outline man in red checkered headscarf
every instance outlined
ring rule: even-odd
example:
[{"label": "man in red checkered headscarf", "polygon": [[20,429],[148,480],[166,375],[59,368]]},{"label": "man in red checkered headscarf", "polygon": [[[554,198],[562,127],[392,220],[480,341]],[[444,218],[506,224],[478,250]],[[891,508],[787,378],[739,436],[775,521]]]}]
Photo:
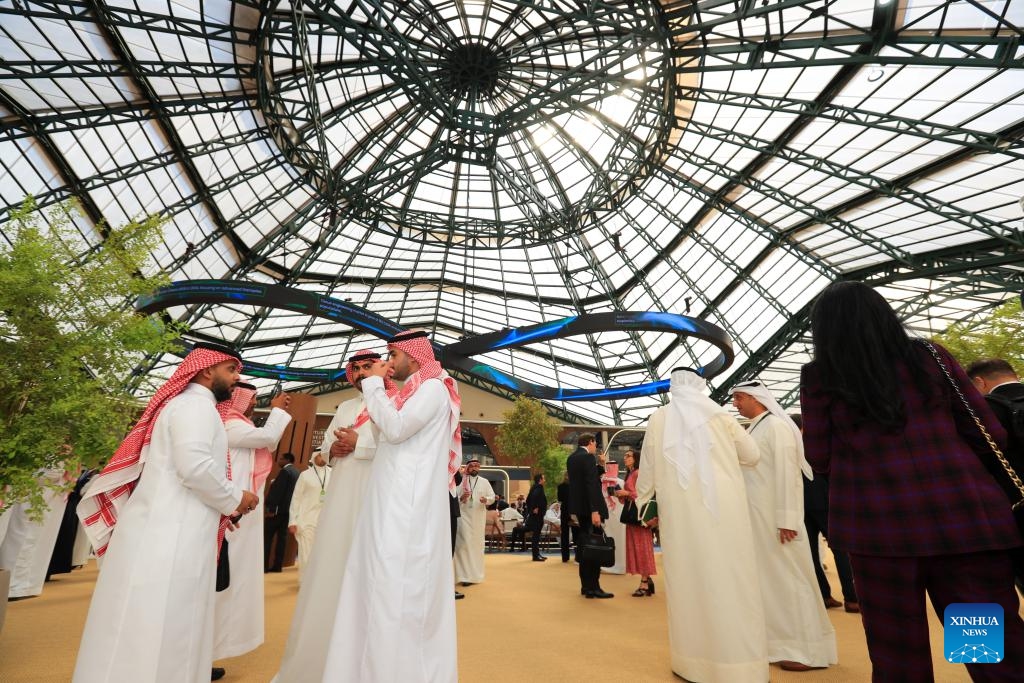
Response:
[{"label": "man in red checkered headscarf", "polygon": [[230,397],[242,363],[236,353],[230,349],[205,344],[197,345],[150,401],[139,420],[101,473],[92,480],[77,510],[97,551],[104,558],[91,603],[74,674],[75,683],[98,681],[208,681],[212,664],[212,628],[218,533],[223,516],[248,513],[258,503],[258,496],[231,483],[226,434],[215,404]]},{"label": "man in red checkered headscarf", "polygon": [[[258,647],[264,641],[264,506],[261,500],[255,507],[254,514],[240,523],[237,528],[227,533],[230,571],[230,585],[216,594],[213,658],[217,660],[239,656]],[[256,386],[238,381],[234,386],[231,398],[216,405],[227,433],[233,481],[253,491],[262,491],[274,463],[271,450],[276,448],[292,418],[286,410],[290,403],[290,395],[281,392],[270,401],[270,413],[262,426],[256,427],[251,418],[256,402]],[[224,669],[217,667],[213,671],[223,677]]]},{"label": "man in red checkered headscarf", "polygon": [[[345,379],[359,392],[337,406],[336,414],[326,429],[321,448],[323,455],[331,464],[331,476],[318,520],[316,539],[302,572],[302,578],[287,641],[276,681],[318,681],[322,679],[346,565],[373,465],[377,446],[374,431],[361,394],[363,378],[369,375],[369,370],[382,359],[381,354],[365,347],[355,351],[345,363]],[[385,394],[392,396],[399,390],[390,379],[385,379]]]},{"label": "man in red checkered headscarf", "polygon": [[[343,681],[390,680],[457,683],[456,634],[452,587],[454,579],[450,552],[449,488],[461,457],[459,394],[454,380],[440,367],[426,332],[407,332],[389,339],[389,362],[375,361],[360,382],[366,409],[373,424],[377,448],[345,571],[322,679]],[[394,397],[387,396],[385,377],[406,382]]]}]

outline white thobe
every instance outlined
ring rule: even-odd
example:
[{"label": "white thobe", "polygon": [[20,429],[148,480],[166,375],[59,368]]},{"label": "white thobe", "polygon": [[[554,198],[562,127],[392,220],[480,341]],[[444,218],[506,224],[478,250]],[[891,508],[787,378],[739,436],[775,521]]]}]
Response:
[{"label": "white thobe", "polygon": [[212,662],[215,572],[217,556],[217,531],[221,515],[236,511],[242,494],[226,477],[227,437],[211,391],[193,382],[167,403],[155,422],[150,444],[144,451],[144,466],[135,490],[122,509],[100,569],[79,650],[74,677],[76,683],[139,681],[158,683],[209,682]]},{"label": "white thobe", "polygon": [[[23,502],[13,506],[9,511],[7,533],[0,541],[0,566],[11,571],[9,598],[39,596],[42,591],[66,506],[67,493],[48,488],[42,492],[46,508],[40,521],[34,521],[28,516],[29,502]],[[50,469],[43,476],[53,485],[63,480],[64,469]]]},{"label": "white thobe", "polygon": [[[823,668],[837,662],[835,632],[824,608],[813,567],[804,521],[802,478],[797,448],[792,431],[779,416],[764,412],[750,423],[749,432],[758,446],[761,458],[757,466],[744,470],[757,562],[764,594],[769,662],[788,660]],[[796,531],[796,537],[783,545],[779,538],[779,528]]]},{"label": "white thobe", "polygon": [[712,418],[707,424],[711,443],[710,457],[717,494],[717,517],[704,504],[700,482],[694,476],[685,490],[679,483],[676,470],[665,458],[666,411],[674,409],[667,405],[651,414],[641,454],[642,465],[637,482],[637,505],[641,505],[657,495],[665,598],[667,604],[672,670],[684,679],[709,683],[764,683],[769,677],[764,612],[741,465],[745,470],[757,463],[759,456],[756,446],[734,419],[724,414]]},{"label": "white thobe", "polygon": [[[346,457],[331,459],[331,475],[324,504],[319,517],[317,542],[312,547],[298,595],[287,642],[278,675],[275,680],[285,683],[319,681],[323,674],[330,638],[333,630],[344,571],[376,450],[375,431],[371,422],[366,422],[357,430],[358,438],[355,451]],[[365,405],[360,395],[341,404],[326,431],[320,452],[327,458],[335,441],[334,430],[352,426]]]},{"label": "white thobe", "polygon": [[79,520],[79,523],[73,547],[72,556],[72,567],[80,567],[85,565],[89,558],[92,549],[90,541],[83,524]]},{"label": "white thobe", "polygon": [[329,467],[318,467],[311,462],[309,467],[299,475],[294,490],[289,513],[289,524],[296,527],[295,537],[298,545],[298,562],[301,580],[301,573],[307,565],[314,540],[319,517],[326,497],[326,492],[332,472]]},{"label": "white thobe", "polygon": [[[454,556],[456,582],[477,584],[484,580],[484,563],[486,515],[486,507],[494,502],[495,496],[492,486],[485,477],[464,475],[464,483],[457,488],[456,493],[460,498],[460,516],[457,522],[457,532]],[[466,485],[470,490],[469,498],[465,501],[461,501]],[[482,497],[486,502],[480,502]]]},{"label": "white thobe", "polygon": [[457,677],[455,605],[452,595],[453,574],[451,557],[448,461],[454,426],[448,390],[438,378],[425,380],[399,411],[385,394],[382,378],[371,376],[361,382],[370,416],[379,430],[378,446],[345,572],[322,680],[326,682],[349,681],[363,683],[456,683]]},{"label": "white thobe", "polygon": [[[264,556],[263,509],[262,492],[256,492],[261,498],[254,510],[241,519],[238,529],[227,532],[230,573],[229,587],[215,594],[214,660],[238,656],[259,647],[264,642],[264,583],[263,568]],[[263,427],[257,427],[242,420],[230,420],[225,424],[232,465],[232,480],[238,488],[249,490],[253,488],[252,475],[255,465],[255,452],[257,448],[275,449],[292,418],[285,410],[273,407]]]},{"label": "white thobe", "polygon": [[[621,523],[620,519],[623,503],[616,498],[606,496],[606,504],[609,510],[609,516],[604,525],[606,535],[612,538],[615,544],[615,564],[610,567],[602,567],[601,572],[612,574],[625,574],[626,568],[626,532],[625,525]],[[616,481],[620,489],[625,487],[625,482],[621,478]],[[612,485],[602,482],[602,488]]]}]

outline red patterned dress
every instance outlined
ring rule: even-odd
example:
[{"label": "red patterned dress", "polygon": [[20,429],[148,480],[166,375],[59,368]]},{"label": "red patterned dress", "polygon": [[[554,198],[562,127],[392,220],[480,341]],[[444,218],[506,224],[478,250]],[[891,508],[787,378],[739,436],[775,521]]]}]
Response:
[{"label": "red patterned dress", "polygon": [[[656,574],[656,568],[653,547],[653,539],[652,530],[646,527],[631,524],[626,526],[626,573],[644,576],[651,576]],[[634,468],[628,475],[625,481],[625,490],[631,499],[635,501],[637,495],[636,486],[639,470]]]}]

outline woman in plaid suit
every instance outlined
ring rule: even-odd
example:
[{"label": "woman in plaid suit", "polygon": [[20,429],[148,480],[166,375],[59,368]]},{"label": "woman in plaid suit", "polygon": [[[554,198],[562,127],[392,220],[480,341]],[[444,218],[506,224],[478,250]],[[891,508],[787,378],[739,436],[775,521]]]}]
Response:
[{"label": "woman in plaid suit", "polygon": [[[801,405],[804,418],[806,458],[816,471],[830,476],[830,543],[849,553],[861,606],[875,681],[933,681],[924,595],[926,590],[939,617],[949,603],[998,603],[1004,607],[1005,659],[997,664],[968,664],[968,671],[974,681],[1020,681],[1024,670],[1024,635],[1008,550],[1023,543],[1012,517],[1007,498],[978,458],[990,448],[927,346],[908,337],[893,309],[876,291],[861,283],[837,282],[824,289],[812,311],[813,362],[803,366]],[[1005,444],[1005,433],[956,361],[941,347],[937,351],[974,410],[999,444]]]}]

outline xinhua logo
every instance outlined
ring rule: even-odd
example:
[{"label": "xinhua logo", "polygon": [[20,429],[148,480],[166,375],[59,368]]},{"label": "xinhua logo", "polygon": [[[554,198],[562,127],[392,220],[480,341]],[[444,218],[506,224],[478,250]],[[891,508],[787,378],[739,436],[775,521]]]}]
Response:
[{"label": "xinhua logo", "polygon": [[954,603],[947,606],[944,613],[944,634],[945,656],[948,662],[969,664],[980,663],[1000,663],[1004,657],[1003,646],[1004,642],[1003,609],[1001,605],[992,603]]}]

